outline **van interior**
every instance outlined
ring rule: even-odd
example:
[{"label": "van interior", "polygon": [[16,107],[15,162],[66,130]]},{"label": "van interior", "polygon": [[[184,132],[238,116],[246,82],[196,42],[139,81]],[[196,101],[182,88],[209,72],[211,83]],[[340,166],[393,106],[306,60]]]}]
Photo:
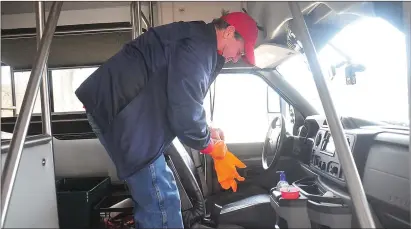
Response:
[{"label": "van interior", "polygon": [[[1,130],[2,200],[2,228],[138,228],[133,220],[133,203],[126,183],[117,177],[115,167],[89,125],[82,105],[74,93],[78,86],[103,63],[133,38],[133,33],[139,35],[151,27],[179,21],[210,21],[221,16],[222,11],[249,13],[256,21],[259,28],[259,38],[255,49],[256,67],[251,67],[243,62],[226,64],[209,90],[203,104],[209,123],[223,129],[228,149],[248,166],[237,170],[246,180],[239,183],[237,192],[222,189],[217,179],[212,158],[184,145],[176,137],[165,153],[167,163],[173,172],[180,193],[183,219],[185,228],[357,228],[361,226],[355,207],[354,188],[348,185],[347,174],[358,174],[365,193],[372,219],[376,228],[410,228],[409,136],[407,55],[404,2],[316,2],[310,1],[298,2],[322,71],[322,76],[311,70],[312,59],[307,57],[308,48],[303,47],[302,32],[289,8],[289,2],[216,1],[192,2],[166,1],[162,2],[82,1],[63,1],[42,74],[38,89],[29,95],[39,54],[39,18],[50,20],[56,2],[1,1]],[[356,167],[355,173],[344,171],[339,150],[324,101],[331,98]],[[276,188],[281,170],[284,174],[288,183],[299,189],[300,195],[296,200],[285,200]],[[315,78],[323,76],[330,95],[320,94]],[[21,148],[13,142],[13,138],[23,138]],[[20,113],[29,115],[26,128]],[[35,99],[30,113],[28,97]]]}]

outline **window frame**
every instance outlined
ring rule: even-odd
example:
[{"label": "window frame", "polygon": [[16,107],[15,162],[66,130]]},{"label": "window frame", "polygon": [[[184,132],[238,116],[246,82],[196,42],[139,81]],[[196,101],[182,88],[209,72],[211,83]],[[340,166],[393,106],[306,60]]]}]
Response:
[{"label": "window frame", "polygon": [[[61,67],[47,68],[48,82],[49,97],[50,109],[52,115],[60,115],[79,114],[83,114],[86,112],[84,111],[76,111],[60,112],[56,112],[55,109],[54,98],[53,89],[54,91],[53,84],[53,71],[56,70],[68,70],[72,69],[89,68],[97,68],[101,65],[92,65],[88,66],[79,66]],[[12,103],[15,108],[16,106],[16,109],[13,109],[13,116],[8,116],[9,118],[14,117],[15,119],[18,115],[17,112],[17,105],[16,86],[15,73],[31,72],[33,70],[29,69],[20,69],[16,70],[12,67],[5,64],[1,66],[6,66],[10,67],[11,86],[12,90]],[[32,116],[41,116],[41,113],[33,113]]]},{"label": "window frame", "polygon": [[86,65],[72,66],[58,67],[48,68],[48,69],[50,73],[49,77],[51,80],[49,83],[49,87],[51,88],[50,93],[50,104],[53,104],[52,106],[53,108],[51,111],[52,115],[61,115],[80,114],[84,114],[86,113],[84,109],[84,111],[78,111],[60,112],[55,112],[54,110],[54,102],[53,87],[53,83],[52,79],[53,79],[52,71],[55,70],[68,70],[72,69],[91,68],[98,68],[102,65],[98,65],[97,64],[93,65]]},{"label": "window frame", "polygon": [[98,68],[101,66],[97,65],[92,65],[90,66],[79,66],[67,67],[53,68],[49,68],[51,82],[50,80],[49,85],[50,89],[51,87],[50,94],[50,102],[52,104],[53,109],[51,111],[53,116],[54,115],[61,115],[80,114],[85,114],[85,110],[83,111],[62,111],[64,112],[55,111],[54,107],[54,102],[53,85],[53,76],[52,71],[59,70],[68,70],[75,69],[94,68]]},{"label": "window frame", "polygon": [[[1,63],[1,67],[9,67],[10,69],[10,79],[11,93],[12,107],[14,107],[16,108],[12,110],[13,115],[10,117],[15,117],[16,115],[16,109],[17,111],[16,104],[16,98],[15,87],[14,70],[12,66],[7,65],[3,63]],[[2,74],[2,78],[4,77]],[[6,116],[9,117],[11,116]],[[2,115],[1,117],[3,117]]]},{"label": "window frame", "polygon": [[[33,70],[29,69],[17,69],[19,70],[15,70],[11,71],[12,81],[12,92],[13,90],[12,99],[13,103],[16,108],[15,110],[14,108],[13,116],[11,117],[16,117],[18,116],[17,111],[16,88],[15,73],[31,72]],[[49,86],[48,90],[49,90],[50,107],[50,111],[53,115],[54,104],[50,101],[54,101],[52,99],[52,81],[51,72],[48,68],[47,74],[48,76],[47,78],[49,82],[48,84]],[[41,111],[40,113],[32,113],[32,116],[40,116],[42,115]],[[39,97],[40,95],[40,86],[39,88]],[[41,98],[39,101],[40,101],[41,104]],[[26,93],[26,92],[27,91],[23,92]]]}]

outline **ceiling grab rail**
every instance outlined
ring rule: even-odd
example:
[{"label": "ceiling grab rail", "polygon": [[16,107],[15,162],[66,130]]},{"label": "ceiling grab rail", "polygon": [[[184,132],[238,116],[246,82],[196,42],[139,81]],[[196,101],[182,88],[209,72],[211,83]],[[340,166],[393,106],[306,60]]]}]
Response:
[{"label": "ceiling grab rail", "polygon": [[[411,2],[403,2],[403,25],[405,36],[406,50],[406,54],[407,62],[406,60],[407,72],[408,96],[408,104],[409,108],[408,112],[409,118],[409,125],[411,122]],[[409,147],[409,164],[409,168],[411,168],[411,147]],[[409,127],[409,146],[411,145],[411,130]],[[411,169],[409,169],[410,176],[411,178]],[[411,219],[411,211],[410,213],[410,221]],[[411,182],[410,184],[410,191],[411,189]],[[411,198],[411,191],[410,193],[410,200]]]},{"label": "ceiling grab rail", "polygon": [[21,157],[25,139],[27,134],[29,124],[33,110],[36,97],[39,89],[43,70],[49,54],[50,47],[60,14],[63,2],[59,1],[57,2],[53,2],[44,31],[37,54],[33,63],[33,67],[26,90],[21,107],[21,111],[17,119],[9,149],[5,162],[2,174],[1,187],[1,228],[3,228],[5,223],[12,193]]},{"label": "ceiling grab rail", "polygon": [[300,8],[297,2],[289,2],[289,6],[293,19],[292,23],[297,27],[296,35],[303,44],[303,48],[309,64],[325,113],[330,130],[335,143],[336,151],[341,163],[348,187],[359,223],[362,228],[375,228],[375,225],[360,177],[347,141],[344,135],[342,125],[332,100],[329,90],[322,72],[315,48],[306,25]]}]

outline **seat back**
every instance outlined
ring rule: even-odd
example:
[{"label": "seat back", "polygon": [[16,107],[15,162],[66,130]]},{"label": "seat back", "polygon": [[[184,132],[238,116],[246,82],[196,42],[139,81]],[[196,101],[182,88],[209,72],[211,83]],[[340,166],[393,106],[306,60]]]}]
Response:
[{"label": "seat back", "polygon": [[[202,220],[205,216],[205,203],[204,198],[196,178],[196,168],[192,159],[185,148],[177,138],[175,138],[170,146],[165,153],[166,157],[172,162],[172,166],[169,165],[173,172],[176,178],[176,182],[181,182],[182,188],[181,190],[179,186],[180,195],[185,196],[184,192],[188,195],[188,199],[181,197],[182,204],[182,208],[186,207],[191,205],[193,207],[186,209],[182,209],[183,220],[186,227],[190,228],[193,224],[198,222]],[[191,203],[187,203],[188,200]]]},{"label": "seat back", "polygon": [[201,186],[200,186],[203,192],[203,196],[206,198],[209,196],[217,193],[220,192],[220,186],[215,176],[213,176],[214,163],[212,158],[207,156],[202,155],[199,151],[195,150],[192,149],[187,146],[185,146],[186,151],[188,152],[194,161],[195,157],[196,156],[197,156],[199,160],[197,164],[196,164],[195,160],[194,163],[197,169],[196,177],[198,182]]}]

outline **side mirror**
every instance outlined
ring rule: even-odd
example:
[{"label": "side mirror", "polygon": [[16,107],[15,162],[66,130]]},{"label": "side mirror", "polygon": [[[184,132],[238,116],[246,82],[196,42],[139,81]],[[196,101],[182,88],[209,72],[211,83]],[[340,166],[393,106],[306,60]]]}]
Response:
[{"label": "side mirror", "polygon": [[356,73],[365,71],[366,69],[366,67],[364,65],[360,64],[355,64],[348,61],[344,61],[336,65],[333,65],[330,67],[331,75],[332,80],[336,75],[336,69],[341,67],[344,65],[346,65],[345,70],[346,85],[355,85],[356,83]]},{"label": "side mirror", "polygon": [[364,65],[360,64],[353,64],[349,63],[346,67],[345,70],[346,84],[349,85],[355,85],[356,83],[356,73],[358,72],[362,72],[366,69]]}]

